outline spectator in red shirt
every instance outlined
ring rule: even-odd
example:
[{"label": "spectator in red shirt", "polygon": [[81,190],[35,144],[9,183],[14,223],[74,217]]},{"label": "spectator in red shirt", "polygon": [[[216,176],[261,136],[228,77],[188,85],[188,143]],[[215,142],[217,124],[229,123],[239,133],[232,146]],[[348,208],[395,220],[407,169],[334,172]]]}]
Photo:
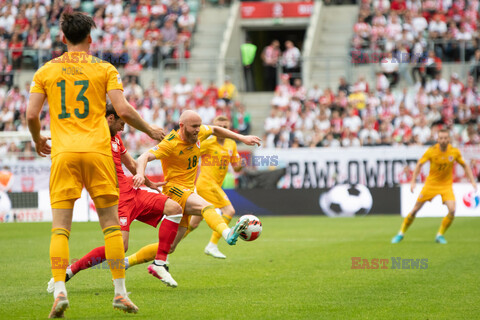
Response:
[{"label": "spectator in red shirt", "polygon": [[23,44],[21,40],[20,39],[18,34],[14,34],[12,37],[12,40],[9,46],[10,51],[11,49],[11,53],[13,68],[16,69],[20,69],[22,60],[23,50]]},{"label": "spectator in red shirt", "polygon": [[25,17],[25,14],[22,9],[22,11],[20,11],[15,21],[15,24],[14,29],[18,27],[19,29],[18,31],[21,33],[26,35],[27,32],[30,24],[29,20]]},{"label": "spectator in red shirt", "polygon": [[398,15],[403,17],[403,16],[407,11],[407,7],[406,0],[393,0],[391,3],[391,8],[390,6],[391,11],[396,12]]},{"label": "spectator in red shirt", "polygon": [[157,25],[157,22],[155,21],[151,21],[148,26],[149,27],[145,30],[144,37],[145,38],[146,38],[150,35],[152,35],[153,40],[157,40],[160,38],[161,34],[161,32]]}]

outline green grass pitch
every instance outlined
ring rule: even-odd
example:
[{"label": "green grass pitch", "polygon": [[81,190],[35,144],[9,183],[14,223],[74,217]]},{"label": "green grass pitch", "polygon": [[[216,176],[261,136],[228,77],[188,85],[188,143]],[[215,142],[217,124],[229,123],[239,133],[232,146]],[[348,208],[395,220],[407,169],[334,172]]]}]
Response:
[{"label": "green grass pitch", "polygon": [[[250,243],[241,241],[233,248],[222,242],[219,248],[229,257],[225,260],[216,260],[204,254],[203,249],[211,234],[205,223],[182,242],[170,258],[171,272],[179,284],[179,288],[169,288],[147,273],[146,265],[136,266],[127,271],[127,289],[140,310],[135,316],[112,309],[113,288],[109,271],[102,269],[87,270],[78,274],[67,285],[70,303],[65,317],[72,319],[337,319],[480,319],[479,288],[480,270],[480,218],[457,218],[446,235],[449,245],[434,244],[434,237],[442,219],[422,218],[415,221],[402,243],[393,246],[389,241],[399,228],[402,219],[398,216],[368,216],[363,218],[345,219],[331,219],[323,217],[262,217],[263,233],[259,239]],[[53,301],[52,295],[46,293],[46,284],[51,276],[48,258],[50,223],[19,223],[15,224],[0,224],[0,319],[43,319],[47,317]],[[103,244],[103,237],[98,223],[74,223],[70,240],[70,258],[79,258],[91,249]],[[352,257],[387,259],[398,257],[405,259],[428,259],[428,269],[352,269]],[[136,221],[132,226],[129,253],[156,240],[157,230]]]}]

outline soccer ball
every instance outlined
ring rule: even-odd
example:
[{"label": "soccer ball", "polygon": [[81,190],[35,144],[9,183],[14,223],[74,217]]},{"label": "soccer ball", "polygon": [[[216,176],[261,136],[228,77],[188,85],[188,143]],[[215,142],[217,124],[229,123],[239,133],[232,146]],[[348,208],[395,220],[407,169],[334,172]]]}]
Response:
[{"label": "soccer ball", "polygon": [[363,185],[358,184],[356,185],[338,185],[332,188],[327,192],[320,196],[319,203],[322,210],[325,214],[331,217],[352,217],[358,215],[363,215],[368,214],[372,206],[373,200],[369,189]]},{"label": "soccer ball", "polygon": [[249,219],[249,223],[247,227],[247,229],[240,233],[239,238],[240,238],[245,241],[252,241],[258,238],[260,235],[262,231],[262,224],[261,222],[256,216],[252,215],[244,215],[240,217],[238,221],[240,221],[247,218]]}]

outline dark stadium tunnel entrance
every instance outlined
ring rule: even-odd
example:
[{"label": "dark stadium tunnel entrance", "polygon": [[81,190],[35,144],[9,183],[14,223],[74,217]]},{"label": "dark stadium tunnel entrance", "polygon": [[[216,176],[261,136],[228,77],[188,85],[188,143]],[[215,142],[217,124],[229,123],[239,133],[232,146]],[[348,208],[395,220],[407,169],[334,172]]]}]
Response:
[{"label": "dark stadium tunnel entrance", "polygon": [[263,78],[264,73],[261,55],[264,48],[271,44],[274,39],[278,40],[280,43],[280,48],[282,52],[285,50],[285,41],[289,40],[293,42],[295,46],[303,53],[303,44],[306,32],[306,27],[299,27],[299,26],[281,29],[277,25],[274,29],[269,29],[249,28],[245,30],[246,39],[248,39],[257,46],[257,49],[253,65],[254,75],[254,79],[256,91],[265,91],[265,88]]}]

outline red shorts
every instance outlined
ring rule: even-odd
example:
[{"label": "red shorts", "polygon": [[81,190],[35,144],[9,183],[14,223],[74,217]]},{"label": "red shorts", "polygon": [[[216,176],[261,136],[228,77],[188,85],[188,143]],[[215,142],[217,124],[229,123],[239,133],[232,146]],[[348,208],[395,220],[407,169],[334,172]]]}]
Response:
[{"label": "red shorts", "polygon": [[135,220],[143,222],[156,228],[163,216],[164,207],[166,202],[169,197],[160,193],[149,192],[141,189],[131,189],[130,191],[120,194],[118,213],[121,229],[123,231],[129,231],[130,224]]}]

